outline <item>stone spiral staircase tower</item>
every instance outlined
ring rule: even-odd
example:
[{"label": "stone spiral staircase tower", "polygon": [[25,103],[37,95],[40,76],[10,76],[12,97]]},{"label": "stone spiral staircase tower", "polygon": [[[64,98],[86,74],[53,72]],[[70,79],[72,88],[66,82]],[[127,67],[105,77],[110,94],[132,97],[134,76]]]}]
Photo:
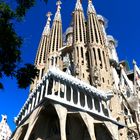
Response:
[{"label": "stone spiral staircase tower", "polygon": [[[39,76],[35,78],[34,83],[32,84],[29,96],[19,113],[15,119],[17,127],[10,140],[78,140],[76,139],[85,140],[135,140],[139,139],[140,121],[140,117],[138,109],[135,110],[132,106],[132,99],[138,97],[139,89],[136,81],[133,83],[129,78],[129,76],[122,66],[120,68],[115,46],[116,43],[113,37],[108,35],[105,30],[105,20],[101,15],[97,15],[96,11],[92,2],[92,0],[88,0],[87,15],[87,19],[85,19],[84,12],[81,1],[77,0],[74,9],[72,21],[65,34],[65,40],[63,40],[62,30],[61,7],[61,1],[57,1],[57,8],[52,25],[50,28],[51,15],[50,11],[47,15],[48,19],[42,35],[36,57],[35,64],[39,71]],[[135,71],[132,75],[134,76],[136,72],[140,76],[139,70],[135,63]],[[132,89],[137,86],[137,91]]]}]

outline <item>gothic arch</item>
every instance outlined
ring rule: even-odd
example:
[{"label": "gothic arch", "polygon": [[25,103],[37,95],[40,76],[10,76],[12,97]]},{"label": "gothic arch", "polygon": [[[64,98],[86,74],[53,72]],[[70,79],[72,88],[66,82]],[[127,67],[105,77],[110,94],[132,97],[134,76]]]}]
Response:
[{"label": "gothic arch", "polygon": [[88,130],[84,122],[79,113],[71,113],[67,115],[66,128],[66,130],[67,140],[79,140],[77,139],[82,140],[91,140]]},{"label": "gothic arch", "polygon": [[21,126],[21,130],[20,135],[18,139],[19,140],[23,140],[25,136],[28,129],[28,124],[24,124],[26,125]]},{"label": "gothic arch", "polygon": [[51,140],[55,139],[60,140],[60,128],[59,119],[56,111],[53,105],[49,104],[45,106],[44,107],[39,114],[38,119],[36,122],[28,140],[39,140],[37,139],[45,140],[43,139]]},{"label": "gothic arch", "polygon": [[95,134],[96,140],[113,140],[112,137],[112,136],[107,127],[102,123],[96,123],[94,124]]}]

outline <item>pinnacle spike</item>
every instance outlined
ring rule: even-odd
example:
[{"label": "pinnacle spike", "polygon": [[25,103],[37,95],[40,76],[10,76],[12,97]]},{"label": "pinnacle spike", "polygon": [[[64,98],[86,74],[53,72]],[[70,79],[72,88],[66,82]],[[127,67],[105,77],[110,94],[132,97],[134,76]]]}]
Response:
[{"label": "pinnacle spike", "polygon": [[133,58],[133,65],[136,65],[136,62]]},{"label": "pinnacle spike", "polygon": [[59,0],[58,0],[56,4],[57,6],[57,11],[60,11],[62,2]]}]

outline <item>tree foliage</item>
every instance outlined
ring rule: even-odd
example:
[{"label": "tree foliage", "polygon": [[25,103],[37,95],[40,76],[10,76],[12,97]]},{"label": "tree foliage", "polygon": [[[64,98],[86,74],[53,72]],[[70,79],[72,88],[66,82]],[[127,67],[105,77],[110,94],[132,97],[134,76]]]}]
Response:
[{"label": "tree foliage", "polygon": [[[8,5],[5,1],[0,0],[0,80],[5,75],[9,77],[14,77],[18,80],[17,81],[19,88],[25,88],[29,86],[33,81],[33,80],[37,75],[38,71],[35,67],[34,65],[29,64],[25,64],[24,67],[20,68],[19,69],[19,65],[21,61],[21,49],[23,41],[21,37],[17,34],[14,28],[14,22],[12,21],[22,21],[22,20],[26,13],[31,7],[35,5],[35,0],[16,0],[17,4],[16,10],[15,8],[14,10],[10,7],[9,3]],[[0,82],[0,86],[1,90],[3,88],[3,84],[1,83]],[[48,1],[46,0],[45,0],[46,2]]]},{"label": "tree foliage", "polygon": [[37,73],[36,69],[33,65],[29,64],[25,64],[25,67],[20,68],[17,72],[16,77],[18,81],[18,84],[20,88],[25,88],[30,84],[33,82],[33,78],[31,78],[35,76],[33,75],[37,75]]}]

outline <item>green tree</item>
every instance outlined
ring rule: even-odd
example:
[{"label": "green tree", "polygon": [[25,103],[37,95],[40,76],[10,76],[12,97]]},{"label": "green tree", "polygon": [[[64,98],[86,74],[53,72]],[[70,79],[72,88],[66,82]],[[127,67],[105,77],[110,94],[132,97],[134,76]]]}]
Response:
[{"label": "green tree", "polygon": [[[25,15],[28,10],[33,6],[34,6],[36,1],[34,0],[16,0],[17,7],[14,9],[11,8],[9,4],[2,0],[0,0],[0,79],[2,79],[4,75],[8,76],[9,77],[14,77],[18,80],[17,81],[19,88],[25,88],[29,86],[33,81],[33,79],[37,76],[38,72],[38,71],[34,65],[29,64],[25,64],[24,67],[19,67],[19,66],[21,62],[21,49],[23,41],[21,37],[17,34],[14,28],[14,21],[21,22]],[[0,87],[2,90],[3,86],[3,85],[0,81]],[[46,0],[45,0],[46,2],[48,1]]]}]

